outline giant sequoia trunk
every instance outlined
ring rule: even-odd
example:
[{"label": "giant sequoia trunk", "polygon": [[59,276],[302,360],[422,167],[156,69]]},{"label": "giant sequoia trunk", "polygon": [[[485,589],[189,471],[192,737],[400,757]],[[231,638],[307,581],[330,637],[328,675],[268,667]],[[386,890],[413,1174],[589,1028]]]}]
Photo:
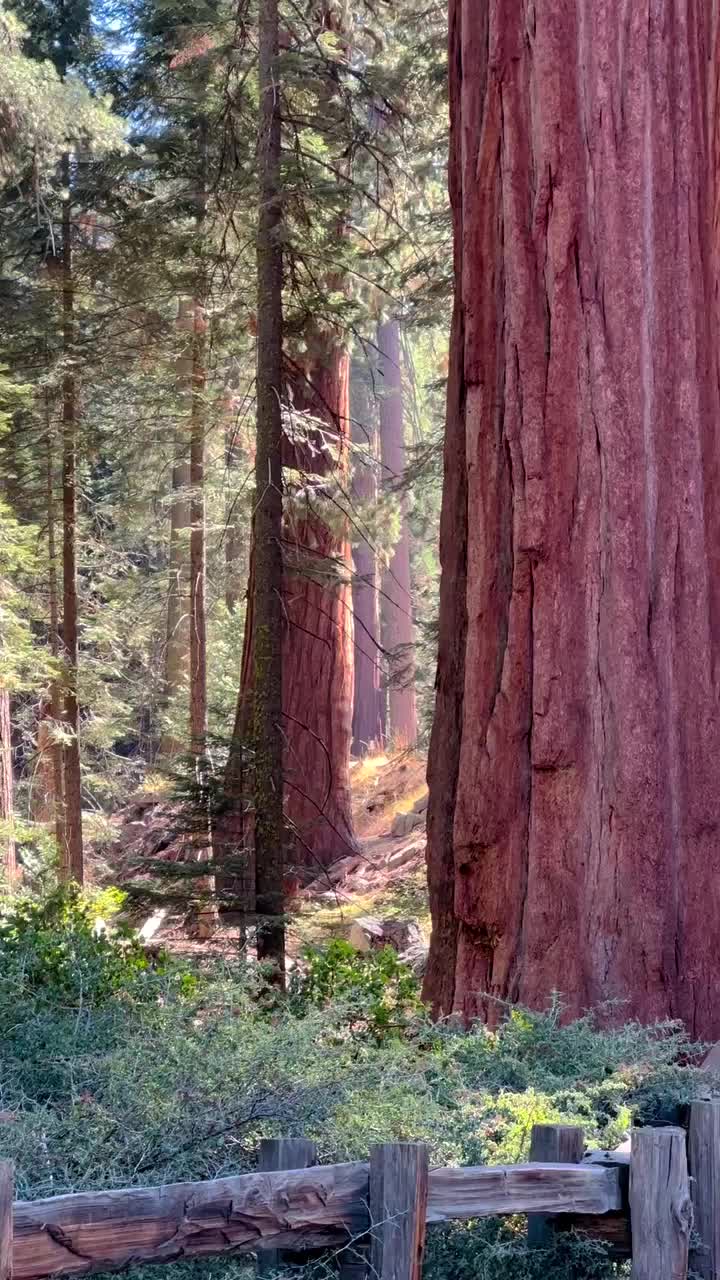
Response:
[{"label": "giant sequoia trunk", "polygon": [[381,397],[380,402],[380,437],[384,487],[395,495],[400,507],[400,524],[399,535],[382,581],[381,617],[383,645],[390,657],[391,673],[388,702],[390,735],[397,746],[410,746],[415,743],[417,732],[410,552],[410,534],[407,516],[407,498],[402,486],[406,463],[400,332],[398,320],[378,324],[377,332]]},{"label": "giant sequoia trunk", "polygon": [[347,479],[347,437],[349,425],[349,355],[343,343],[328,336],[308,343],[312,354],[293,383],[294,407],[328,423],[322,439],[311,430],[308,448],[285,439],[285,459],[301,472],[298,485],[289,482],[284,541],[284,592],[283,718],[286,741],[285,760],[286,815],[296,833],[294,859],[299,866],[319,870],[356,849],[352,825],[349,768],[351,743],[354,670],[350,534],[342,500],[333,496],[339,472],[342,492]]},{"label": "giant sequoia trunk", "polygon": [[437,713],[431,750],[430,881],[435,928],[426,990],[438,1009],[482,1012],[482,993],[538,1005],[557,987],[575,1012],[609,997],[627,1001],[617,1016],[682,1017],[696,1036],[719,1037],[720,849],[720,564],[717,260],[718,23],[711,0],[605,5],[569,0],[553,5],[451,0],[450,57],[452,120],[451,186],[455,223],[456,290],[442,538],[443,575]]},{"label": "giant sequoia trunk", "polygon": [[[344,345],[324,338],[308,343],[313,353],[292,377],[293,429],[283,437],[286,500],[283,527],[282,647],[282,713],[285,807],[285,818],[292,831],[286,886],[308,877],[357,849],[352,822],[349,772],[353,697],[353,627],[351,593],[351,554],[343,503],[333,496],[339,469],[342,493],[347,477],[347,435],[349,420],[349,358]],[[254,680],[253,648],[256,625],[254,602],[257,595],[257,508],[255,516],[255,548],[252,559],[240,691],[228,771],[240,768],[242,738],[247,736],[249,708]],[[226,798],[232,808],[229,783],[226,776]],[[328,425],[315,429],[313,421],[321,420]]]}]

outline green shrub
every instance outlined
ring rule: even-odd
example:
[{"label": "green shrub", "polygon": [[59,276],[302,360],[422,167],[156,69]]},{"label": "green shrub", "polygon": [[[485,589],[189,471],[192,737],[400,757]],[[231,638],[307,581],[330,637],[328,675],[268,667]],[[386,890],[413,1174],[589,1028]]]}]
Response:
[{"label": "green shrub", "polygon": [[97,1002],[109,999],[118,992],[138,989],[138,982],[148,973],[149,965],[146,953],[131,930],[122,926],[109,926],[102,917],[116,913],[122,903],[116,891],[107,891],[93,898],[83,894],[75,885],[57,888],[42,898],[21,897],[8,899],[0,909],[0,973],[4,982],[12,982],[21,991],[49,1002]]},{"label": "green shrub", "polygon": [[424,1280],[615,1280],[622,1271],[608,1256],[608,1251],[602,1244],[570,1234],[558,1235],[550,1247],[530,1249],[527,1244],[524,1227],[498,1218],[473,1224],[452,1224],[446,1227],[431,1229],[428,1234],[424,1270]]},{"label": "green shrub", "polygon": [[365,1029],[378,1039],[402,1033],[420,1010],[419,984],[411,969],[400,960],[395,950],[389,946],[362,952],[343,939],[335,938],[323,947],[305,948],[303,968],[295,971],[291,984],[290,1008],[301,1017],[310,1006],[323,1006],[333,1001],[344,1002],[349,1020],[356,1034]]}]

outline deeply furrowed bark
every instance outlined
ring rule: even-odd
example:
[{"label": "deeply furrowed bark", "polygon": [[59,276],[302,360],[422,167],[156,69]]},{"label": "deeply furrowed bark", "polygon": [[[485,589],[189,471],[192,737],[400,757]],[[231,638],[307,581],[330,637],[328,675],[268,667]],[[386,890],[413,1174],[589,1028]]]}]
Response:
[{"label": "deeply furrowed bark", "polygon": [[333,457],[325,463],[315,440],[310,457],[286,440],[283,452],[289,465],[302,468],[303,479],[293,494],[284,531],[284,701],[286,813],[295,833],[293,859],[297,867],[319,871],[357,848],[352,822],[349,772],[354,678],[351,554],[348,523],[340,500],[335,507],[332,501],[333,471],[339,474],[344,485],[348,475],[347,440],[349,432],[349,355],[343,342],[328,335],[308,335],[309,359],[293,381],[294,407],[326,422],[326,445]]},{"label": "deeply furrowed bark", "polygon": [[[451,177],[456,247],[455,365],[449,391],[438,700],[430,763],[430,882],[435,930],[425,991],[441,1010],[484,1011],[483,993],[539,1006],[558,988],[574,1013],[609,997],[625,1001],[617,1016],[682,1017],[696,1036],[718,1038],[720,1014],[715,996],[720,926],[715,900],[720,877],[720,795],[715,776],[720,740],[720,549],[717,265],[718,21],[711,0],[643,0],[628,7],[563,0],[554,6],[493,0],[478,13],[473,0],[450,0],[450,74],[452,116]],[[453,910],[442,881],[453,875]]]}]

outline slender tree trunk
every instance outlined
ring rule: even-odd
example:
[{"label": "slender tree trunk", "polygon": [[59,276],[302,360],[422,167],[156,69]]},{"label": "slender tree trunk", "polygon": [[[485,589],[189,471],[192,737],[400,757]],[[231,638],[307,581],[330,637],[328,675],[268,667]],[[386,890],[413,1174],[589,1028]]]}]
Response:
[{"label": "slender tree trunk", "polygon": [[[211,765],[207,747],[208,718],[207,691],[206,530],[205,487],[205,464],[206,322],[204,305],[196,298],[193,304],[190,469],[191,493],[190,578],[190,739],[199,790],[203,798],[202,828],[198,832],[196,840],[198,861],[210,862],[213,857],[212,805],[210,797]],[[197,885],[203,904],[197,915],[195,926],[198,936],[206,938],[212,935],[218,923],[214,875],[207,875],[200,879]]]},{"label": "slender tree trunk", "polygon": [[[50,648],[53,659],[59,661],[61,648],[59,613],[58,567],[56,539],[56,512],[54,472],[55,466],[55,429],[52,419],[49,399],[46,394],[47,451],[46,456],[46,500],[48,535],[48,581],[50,636]],[[50,748],[52,760],[53,794],[53,817],[60,879],[67,882],[71,877],[65,826],[64,752],[58,730],[63,718],[63,706],[62,689],[58,678],[53,678],[50,688],[50,712],[53,724],[53,734]]]},{"label": "slender tree trunk", "polygon": [[[63,351],[66,364],[63,381],[63,645],[66,673],[64,720],[67,728],[67,741],[64,746],[64,777],[66,865],[73,880],[82,885],[84,876],[78,694],[77,522],[77,386],[74,371],[74,290],[71,209],[71,196],[63,201],[62,222],[63,246]],[[62,160],[62,179],[65,189],[70,190],[70,157],[65,153]]]},{"label": "slender tree trunk", "polygon": [[284,986],[285,977],[283,764],[282,553],[282,418],[281,413],[283,321],[282,302],[283,257],[280,235],[282,219],[280,160],[281,152],[281,124],[277,67],[279,31],[278,0],[261,0],[259,19],[259,117],[258,150],[259,198],[257,237],[257,398],[255,549],[253,650],[254,836],[258,922],[257,958],[273,964],[277,982]]},{"label": "slender tree trunk", "polygon": [[16,877],[16,851],[12,828],[14,810],[13,803],[13,763],[10,695],[8,689],[0,686],[0,865],[6,883],[11,887]]},{"label": "slender tree trunk", "polygon": [[[720,694],[720,444],[717,203],[720,136],[720,29],[710,0],[661,4],[520,6],[501,0],[478,10],[471,0],[451,0],[450,53],[452,128],[451,186],[456,230],[455,370],[449,393],[443,531],[443,587],[435,754],[456,734],[460,751],[432,764],[429,855],[434,926],[427,990],[441,1009],[483,1012],[482,993],[541,1006],[557,988],[573,1013],[613,998],[619,1019],[681,1017],[696,1038],[720,1037],[717,979],[720,923],[713,896],[720,879]],[[454,883],[454,939],[438,884],[450,872]]]},{"label": "slender tree trunk", "polygon": [[[354,631],[354,650],[353,753],[357,756],[365,755],[373,746],[381,747],[384,739],[385,690],[382,679],[380,631],[380,575],[378,557],[371,540],[362,536],[365,528],[362,519],[354,531],[357,540],[353,552],[354,572],[352,588]],[[378,435],[375,420],[376,411],[366,365],[354,360],[351,371],[351,434],[354,447],[352,494],[366,520],[378,498]]]},{"label": "slender tree trunk", "polygon": [[191,528],[190,537],[190,736],[193,752],[197,755],[204,754],[208,723],[207,700],[207,646],[205,496],[205,423],[204,400],[206,388],[205,355],[204,351],[206,321],[202,305],[195,300],[193,307],[190,473],[191,496],[190,511]]},{"label": "slender tree trunk", "polygon": [[[164,669],[164,697],[165,711],[174,721],[177,717],[177,702],[189,686],[191,662],[190,650],[191,638],[189,565],[192,518],[191,505],[191,468],[185,433],[178,423],[175,444],[175,459],[172,471],[172,494],[170,506],[170,530],[167,622]],[[182,401],[191,389],[193,376],[192,333],[194,326],[194,311],[191,303],[181,299],[178,303],[177,328],[185,337],[184,344],[176,362],[176,380]],[[186,750],[187,744],[168,723],[160,737],[159,755],[168,761]]]},{"label": "slender tree trunk", "polygon": [[225,422],[225,466],[227,495],[224,537],[225,557],[225,602],[228,612],[233,614],[239,603],[243,578],[243,564],[238,495],[235,489],[235,484],[238,462],[237,424],[235,418],[234,401],[229,391],[223,401],[223,414]]},{"label": "slender tree trunk", "polygon": [[410,535],[407,517],[407,499],[401,486],[406,464],[400,333],[399,322],[394,319],[378,325],[377,337],[381,393],[380,406],[380,434],[383,483],[388,490],[397,494],[401,514],[400,534],[382,581],[381,613],[383,646],[390,656],[392,669],[389,690],[389,734],[396,746],[413,746],[417,737],[417,718],[415,688],[414,634],[410,558]]}]

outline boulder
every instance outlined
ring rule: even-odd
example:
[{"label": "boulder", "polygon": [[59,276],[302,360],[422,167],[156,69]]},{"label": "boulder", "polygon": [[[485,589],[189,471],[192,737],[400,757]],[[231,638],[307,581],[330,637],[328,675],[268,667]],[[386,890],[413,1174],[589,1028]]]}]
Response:
[{"label": "boulder", "polygon": [[419,945],[424,945],[420,929],[416,921],[395,919],[381,920],[371,917],[360,917],[351,923],[347,940],[360,951],[366,951],[391,945],[398,953],[402,954]]},{"label": "boulder", "polygon": [[390,869],[394,869],[403,866],[417,857],[421,856],[424,850],[424,839],[414,839],[390,854],[385,865]]},{"label": "boulder", "polygon": [[409,812],[396,814],[392,822],[390,832],[391,836],[396,837],[402,837],[425,825],[425,818],[424,814],[412,810]]}]

